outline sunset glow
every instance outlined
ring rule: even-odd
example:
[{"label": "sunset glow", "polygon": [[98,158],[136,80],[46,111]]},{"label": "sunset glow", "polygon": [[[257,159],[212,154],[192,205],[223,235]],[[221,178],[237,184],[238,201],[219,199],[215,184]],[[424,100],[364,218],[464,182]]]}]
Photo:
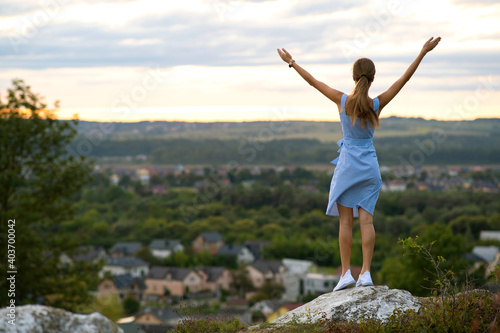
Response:
[{"label": "sunset glow", "polygon": [[290,119],[338,121],[336,106],[307,84],[278,57],[276,48],[285,47],[301,65],[318,79],[347,93],[354,89],[350,71],[353,60],[361,56],[370,57],[376,63],[377,73],[371,89],[372,98],[389,87],[405,70],[418,53],[425,40],[432,36],[442,36],[441,44],[425,58],[415,75],[396,98],[383,112],[383,116],[423,117],[429,119],[472,119],[499,116],[500,90],[500,5],[488,1],[446,0],[410,2],[396,1],[332,1],[328,0],[298,1],[271,0],[267,1],[220,0],[158,1],[47,1],[42,5],[37,1],[7,1],[2,2],[0,26],[1,54],[0,91],[5,92],[13,78],[20,78],[45,97],[49,105],[60,99],[59,118],[68,119],[76,112],[82,120],[115,121],[161,120],[214,121],[222,120],[239,121]]}]

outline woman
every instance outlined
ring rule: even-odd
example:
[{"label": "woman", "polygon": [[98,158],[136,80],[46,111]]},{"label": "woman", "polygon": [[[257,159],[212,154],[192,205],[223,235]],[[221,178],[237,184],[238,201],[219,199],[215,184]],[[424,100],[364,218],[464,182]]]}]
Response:
[{"label": "woman", "polygon": [[[379,118],[381,111],[398,93],[415,72],[423,58],[428,52],[434,49],[441,39],[431,37],[424,45],[420,53],[402,76],[387,90],[374,99],[370,98],[368,92],[375,75],[375,67],[372,61],[366,58],[359,58],[353,65],[353,79],[356,85],[350,96],[317,80],[295,62],[290,54],[284,49],[278,51],[281,58],[298,72],[302,78],[336,104],[339,112],[343,135],[343,139],[338,142],[340,155],[331,163],[336,165],[330,188],[329,200],[326,215],[339,216],[340,223],[339,234],[339,241],[342,269],[342,276],[334,290],[338,291],[355,284],[359,286],[368,286],[373,285],[370,273],[370,268],[374,249],[375,237],[375,231],[373,225],[373,213],[382,183],[377,158],[373,144],[373,138],[374,128],[379,126]],[[350,260],[351,252],[353,219],[359,217],[362,241],[363,265],[357,283],[350,273]]]}]

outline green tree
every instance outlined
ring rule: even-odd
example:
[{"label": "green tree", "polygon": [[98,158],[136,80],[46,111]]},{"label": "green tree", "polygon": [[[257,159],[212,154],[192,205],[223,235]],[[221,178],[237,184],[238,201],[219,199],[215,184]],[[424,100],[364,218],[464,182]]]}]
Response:
[{"label": "green tree", "polygon": [[[61,232],[61,223],[72,219],[73,209],[70,198],[81,189],[83,185],[89,181],[92,165],[84,157],[68,153],[68,148],[77,133],[76,126],[79,120],[59,121],[43,102],[43,98],[36,94],[21,79],[12,81],[13,87],[8,89],[6,97],[0,96],[0,238],[2,246],[0,252],[0,267],[2,274],[0,281],[0,294],[6,295],[9,288],[5,275],[8,270],[17,270],[16,279],[15,297],[17,304],[30,303],[40,300],[47,304],[55,304],[71,310],[78,304],[88,301],[88,289],[96,272],[92,272],[88,266],[84,267],[76,263],[72,265],[62,265],[59,258],[64,253],[70,256],[78,244],[77,238]],[[7,232],[15,233],[15,260],[7,261]],[[0,299],[0,306],[5,306],[9,300],[3,295]],[[9,220],[15,221],[9,231],[7,227]]]},{"label": "green tree", "polygon": [[138,312],[140,308],[140,304],[136,299],[131,297],[127,297],[124,301],[123,303],[123,307],[126,315],[133,315],[133,314]]},{"label": "green tree", "polygon": [[264,239],[269,240],[270,240],[276,235],[282,234],[284,231],[283,227],[280,226],[274,223],[270,223],[262,226],[259,231],[259,236]]},{"label": "green tree", "polygon": [[[386,283],[392,288],[403,289],[407,290],[416,295],[423,296],[429,295],[436,279],[435,272],[427,259],[421,255],[402,249],[401,254],[395,257],[390,257],[385,260],[381,269],[378,275],[378,280],[382,283]],[[465,238],[461,235],[455,235],[450,227],[441,224],[427,225],[419,238],[420,243],[427,247],[431,248],[432,253],[445,259],[440,268],[444,271],[449,270],[455,272],[458,279],[460,279],[467,262],[460,256],[466,252],[466,243]]]},{"label": "green tree", "polygon": [[233,276],[234,286],[237,291],[239,296],[243,298],[245,297],[247,291],[253,289],[253,285],[249,275],[248,271],[245,266],[240,266],[239,268],[234,271],[233,272]]},{"label": "green tree", "polygon": [[285,291],[284,285],[274,282],[267,281],[252,297],[250,302],[254,303],[268,299],[281,299],[282,296]]},{"label": "green tree", "polygon": [[87,313],[98,312],[110,319],[110,320],[115,321],[123,317],[124,315],[124,307],[117,294],[110,293],[106,293],[106,294],[95,296],[90,304],[82,305],[77,307],[77,312]]},{"label": "green tree", "polygon": [[159,265],[161,264],[161,260],[154,256],[149,248],[145,246],[143,247],[137,251],[136,256],[137,257],[143,260],[151,265]]},{"label": "green tree", "polygon": [[187,254],[181,251],[180,251],[168,256],[170,257],[167,258],[171,260],[169,261],[174,263],[169,266],[182,267],[189,267],[189,266],[191,262],[191,257]]},{"label": "green tree", "polygon": [[255,232],[257,228],[257,225],[254,220],[250,219],[246,218],[248,219],[242,219],[235,222],[234,223],[232,227],[232,231],[237,234],[240,233],[244,233],[251,234]]},{"label": "green tree", "polygon": [[[180,239],[181,239],[188,229],[186,223],[179,221],[175,221],[167,223],[166,229],[169,230],[169,238]],[[187,240],[191,242],[191,239]]]}]

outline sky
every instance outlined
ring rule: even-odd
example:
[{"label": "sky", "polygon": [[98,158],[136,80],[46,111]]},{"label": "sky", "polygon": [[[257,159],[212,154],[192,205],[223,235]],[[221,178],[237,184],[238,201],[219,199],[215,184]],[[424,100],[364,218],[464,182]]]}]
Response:
[{"label": "sky", "polygon": [[4,96],[13,78],[20,78],[46,98],[49,107],[60,100],[59,119],[69,119],[76,113],[81,120],[112,121],[166,120],[207,121],[296,120],[339,121],[336,105],[310,86],[278,56],[276,48],[286,48],[297,62],[319,80],[348,94],[354,87],[351,70],[352,64],[358,57],[369,57],[375,62],[377,72],[370,91],[372,98],[383,92],[404,73],[428,38],[442,36],[442,42],[425,57],[416,73],[399,94],[382,112],[382,116],[422,117],[428,119],[456,120],[500,117],[500,3],[495,0],[386,0],[139,0],[0,0],[0,95]]}]

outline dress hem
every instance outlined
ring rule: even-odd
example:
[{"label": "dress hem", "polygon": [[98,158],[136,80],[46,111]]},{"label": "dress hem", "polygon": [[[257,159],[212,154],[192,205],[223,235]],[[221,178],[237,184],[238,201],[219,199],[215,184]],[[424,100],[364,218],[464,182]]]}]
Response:
[{"label": "dress hem", "polygon": [[[371,215],[373,216],[374,214],[374,209],[373,207],[373,212],[360,205],[356,205],[356,207],[352,207],[340,204],[345,207],[353,209],[353,217],[355,218],[359,218],[359,208],[361,208],[363,209]],[[334,217],[338,217],[341,215],[337,214],[337,215],[331,213],[332,209],[331,208],[330,213],[325,211],[325,215]],[[338,202],[334,202],[334,205],[338,204],[336,203]],[[358,214],[354,214],[354,211],[358,212],[356,213]],[[338,208],[337,211],[338,213]]]}]

